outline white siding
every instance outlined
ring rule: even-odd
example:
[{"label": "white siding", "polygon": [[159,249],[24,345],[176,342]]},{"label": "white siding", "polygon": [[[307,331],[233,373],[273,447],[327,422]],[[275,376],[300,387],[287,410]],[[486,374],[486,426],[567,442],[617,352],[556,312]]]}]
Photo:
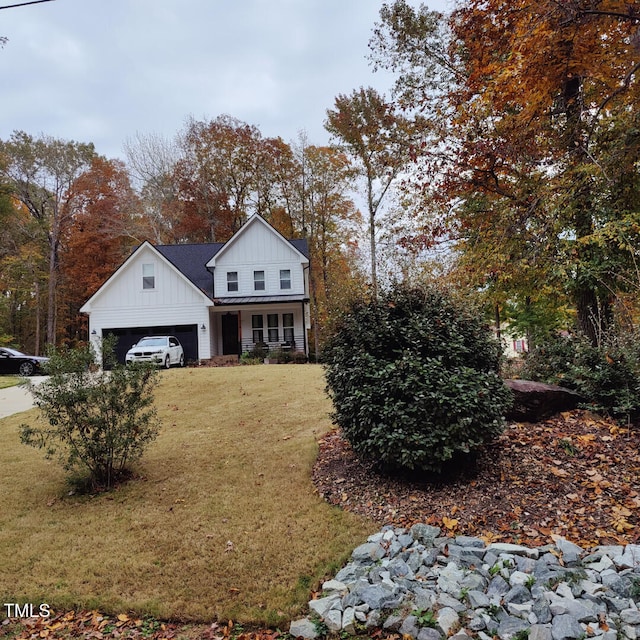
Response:
[{"label": "white siding", "polygon": [[[89,324],[90,334],[100,337],[104,329],[115,328],[129,328],[149,326],[180,325],[198,324],[199,358],[205,359],[210,357],[209,318],[206,297],[150,248],[144,248],[120,269],[116,277],[96,296],[91,301]],[[142,274],[144,264],[154,264],[155,289],[143,289]],[[206,331],[199,330],[204,323]]]},{"label": "white siding", "polygon": [[[237,297],[261,295],[305,295],[304,270],[300,255],[290,243],[283,239],[259,221],[255,221],[242,230],[238,239],[222,251],[220,256],[215,258],[214,283],[214,297]],[[291,270],[291,289],[280,289],[280,270]],[[238,272],[238,291],[227,291],[227,272]],[[265,271],[265,289],[256,291],[254,287],[254,271]]]}]

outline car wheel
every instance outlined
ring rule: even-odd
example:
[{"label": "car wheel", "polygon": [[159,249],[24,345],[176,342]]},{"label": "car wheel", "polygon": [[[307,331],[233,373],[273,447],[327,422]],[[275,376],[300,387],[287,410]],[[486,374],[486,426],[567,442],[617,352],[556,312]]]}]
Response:
[{"label": "car wheel", "polygon": [[180,356],[179,365],[180,367],[184,367],[185,365],[185,361],[184,354],[181,354]]},{"label": "car wheel", "polygon": [[35,369],[34,365],[30,362],[24,362],[20,364],[19,368],[19,372],[21,376],[30,376],[34,373]]},{"label": "car wheel", "polygon": [[167,369],[169,369],[171,365],[170,362],[170,357],[171,356],[167,355],[164,362],[164,367]]}]

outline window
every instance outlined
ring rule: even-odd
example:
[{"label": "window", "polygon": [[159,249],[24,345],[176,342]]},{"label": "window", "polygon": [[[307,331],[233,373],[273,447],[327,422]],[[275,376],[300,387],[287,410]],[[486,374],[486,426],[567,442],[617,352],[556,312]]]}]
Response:
[{"label": "window", "polygon": [[518,353],[526,353],[527,349],[526,341],[523,339],[518,339],[513,341],[513,347],[515,352]]},{"label": "window", "polygon": [[278,314],[268,314],[267,318],[268,322],[268,340],[270,343],[279,342],[279,336],[278,325],[279,327],[278,318]]},{"label": "window", "polygon": [[258,291],[261,290],[265,290],[265,273],[262,269],[258,271],[254,271],[254,290]]},{"label": "window", "polygon": [[282,315],[283,323],[283,329],[284,341],[289,344],[293,346],[294,340],[294,328],[293,313],[288,313]]},{"label": "window", "polygon": [[253,344],[264,343],[263,319],[263,315],[252,315],[252,326]]},{"label": "window", "polygon": [[143,289],[149,290],[151,289],[155,289],[155,285],[154,264],[142,264],[142,275]]},{"label": "window", "polygon": [[288,269],[281,269],[280,272],[280,289],[291,289],[291,271]]},{"label": "window", "polygon": [[227,272],[227,292],[238,292],[238,272],[233,272]]}]

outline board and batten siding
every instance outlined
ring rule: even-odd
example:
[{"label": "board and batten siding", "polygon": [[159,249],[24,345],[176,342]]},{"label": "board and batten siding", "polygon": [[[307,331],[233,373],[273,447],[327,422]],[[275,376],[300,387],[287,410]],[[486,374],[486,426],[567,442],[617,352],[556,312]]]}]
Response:
[{"label": "board and batten siding", "polygon": [[[117,276],[91,302],[89,328],[91,336],[101,337],[103,328],[126,328],[198,324],[198,328],[204,324],[207,329],[209,325],[208,299],[187,280],[150,248],[141,251],[122,267]],[[198,331],[199,357],[205,359],[210,357],[211,348],[208,331]],[[154,289],[143,289],[143,264],[154,264]]]},{"label": "board and batten siding", "polygon": [[[257,221],[243,230],[242,241],[232,243],[229,247],[224,249],[220,256],[215,258],[214,281],[214,297],[237,297],[261,295],[305,295],[304,271],[300,255],[291,244]],[[265,289],[256,291],[254,287],[254,271],[265,271]],[[227,286],[227,272],[238,272],[238,291],[228,291]],[[280,270],[289,270],[291,274],[291,289],[280,289]]]}]

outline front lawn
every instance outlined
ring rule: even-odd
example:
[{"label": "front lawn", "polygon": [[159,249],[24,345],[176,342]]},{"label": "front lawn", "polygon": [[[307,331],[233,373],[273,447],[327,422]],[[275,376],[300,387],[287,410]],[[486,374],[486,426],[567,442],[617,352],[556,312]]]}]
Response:
[{"label": "front lawn", "polygon": [[70,495],[62,469],[52,461],[44,461],[41,452],[19,443],[18,424],[38,418],[37,410],[0,420],[0,590],[6,602],[48,603],[54,609],[98,609],[110,613],[128,612],[175,619],[209,621],[217,619],[269,625],[279,624],[303,612],[311,590],[343,563],[352,549],[377,527],[370,521],[327,505],[314,490],[310,476],[317,450],[317,441],[330,427],[330,401],[325,397],[322,368],[312,365],[282,365],[162,371],[156,402],[163,425],[161,435],[144,456],[137,471],[141,477],[109,493],[92,496]]},{"label": "front lawn", "polygon": [[22,380],[19,376],[9,375],[0,375],[0,389],[6,388],[19,385]]}]

